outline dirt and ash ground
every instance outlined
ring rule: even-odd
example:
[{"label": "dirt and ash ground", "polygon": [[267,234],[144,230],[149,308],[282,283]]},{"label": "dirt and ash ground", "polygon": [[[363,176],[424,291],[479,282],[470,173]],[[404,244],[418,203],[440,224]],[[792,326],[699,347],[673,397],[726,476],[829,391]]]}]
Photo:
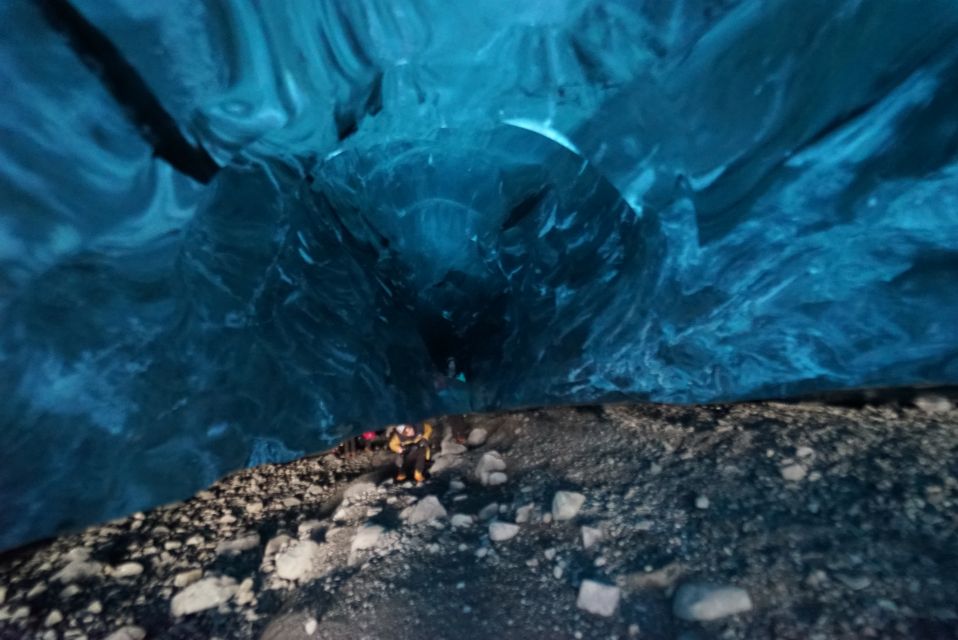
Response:
[{"label": "dirt and ash ground", "polygon": [[958,411],[945,399],[920,402],[924,408],[891,404],[851,408],[814,403],[694,406],[630,405],[532,410],[464,418],[473,446],[464,447],[438,433],[432,478],[420,486],[392,484],[387,453],[363,454],[347,461],[328,455],[240,471],[186,501],[5,554],[0,561],[0,638],[58,639],[341,639],[728,638],[958,638]]}]

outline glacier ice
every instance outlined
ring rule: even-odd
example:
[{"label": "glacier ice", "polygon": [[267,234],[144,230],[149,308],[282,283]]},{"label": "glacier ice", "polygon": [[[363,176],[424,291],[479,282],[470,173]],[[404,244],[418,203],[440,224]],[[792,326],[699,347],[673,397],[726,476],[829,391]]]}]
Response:
[{"label": "glacier ice", "polygon": [[[73,0],[71,6],[113,46],[114,61],[85,59],[48,13],[64,0],[0,4],[0,393],[0,548],[183,496],[231,469],[321,448],[365,426],[449,411],[631,398],[686,402],[792,395],[821,389],[958,382],[958,6],[951,0],[687,0],[672,2],[617,0],[297,2],[293,3]],[[160,148],[170,140],[132,115],[103,66],[127,64],[187,144],[216,162],[199,181]],[[450,357],[461,380],[444,377]]]}]

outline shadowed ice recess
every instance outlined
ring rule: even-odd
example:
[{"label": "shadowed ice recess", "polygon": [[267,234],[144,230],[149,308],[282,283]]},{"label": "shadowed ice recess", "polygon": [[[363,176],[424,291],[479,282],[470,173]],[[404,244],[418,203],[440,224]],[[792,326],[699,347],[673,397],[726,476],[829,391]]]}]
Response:
[{"label": "shadowed ice recess", "polygon": [[[71,4],[113,47],[98,59],[54,17],[63,0],[0,3],[0,461],[0,548],[188,495],[231,469],[312,451],[364,427],[445,412],[628,398],[686,402],[786,396],[827,389],[958,382],[958,5],[952,0],[652,0],[302,1],[293,2],[76,0]],[[126,71],[142,80],[140,111],[122,102]],[[467,382],[444,379],[450,357]],[[150,114],[164,113],[168,127],[143,122]]]}]

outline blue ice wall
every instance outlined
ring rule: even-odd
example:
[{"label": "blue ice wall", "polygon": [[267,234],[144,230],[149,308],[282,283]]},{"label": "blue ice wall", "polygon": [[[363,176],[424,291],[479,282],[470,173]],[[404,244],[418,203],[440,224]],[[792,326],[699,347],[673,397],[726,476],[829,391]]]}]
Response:
[{"label": "blue ice wall", "polygon": [[[822,389],[958,382],[958,5],[952,0],[689,0],[666,2],[624,0],[284,2],[73,0],[73,6],[114,45],[187,142],[208,153],[221,169],[204,185],[165,160],[155,137],[118,99],[101,64],[98,70],[34,2],[0,2],[0,398],[0,547],[182,497],[229,470],[320,448],[361,427],[448,411],[625,398],[688,402],[790,395]],[[445,377],[449,357],[467,382]]]}]

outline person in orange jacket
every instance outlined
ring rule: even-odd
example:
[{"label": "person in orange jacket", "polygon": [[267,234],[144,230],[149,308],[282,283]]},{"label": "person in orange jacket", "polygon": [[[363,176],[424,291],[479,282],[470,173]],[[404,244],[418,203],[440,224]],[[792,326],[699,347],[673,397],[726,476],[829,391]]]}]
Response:
[{"label": "person in orange jacket", "polygon": [[407,470],[412,466],[414,479],[417,483],[425,481],[425,467],[431,459],[431,448],[429,440],[432,434],[433,428],[429,422],[424,422],[420,424],[400,424],[394,430],[387,447],[396,454],[397,473],[395,477],[396,482],[404,482],[407,478]]}]

